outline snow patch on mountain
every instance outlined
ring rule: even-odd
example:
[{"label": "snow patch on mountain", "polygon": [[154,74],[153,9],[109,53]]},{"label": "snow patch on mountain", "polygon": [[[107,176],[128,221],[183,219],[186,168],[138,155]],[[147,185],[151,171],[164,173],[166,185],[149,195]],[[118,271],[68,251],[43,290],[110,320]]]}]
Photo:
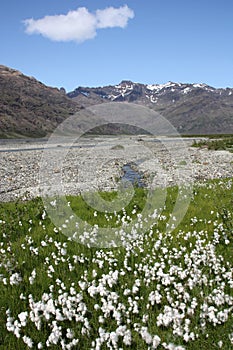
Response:
[{"label": "snow patch on mountain", "polygon": [[192,91],[192,88],[188,87],[186,87],[185,89],[184,87],[183,93],[186,94],[187,94]]},{"label": "snow patch on mountain", "polygon": [[179,83],[175,83],[168,81],[170,82],[168,82],[164,84],[160,84],[146,85],[146,88],[149,90],[157,92],[163,89],[179,86],[181,86],[181,84]]}]

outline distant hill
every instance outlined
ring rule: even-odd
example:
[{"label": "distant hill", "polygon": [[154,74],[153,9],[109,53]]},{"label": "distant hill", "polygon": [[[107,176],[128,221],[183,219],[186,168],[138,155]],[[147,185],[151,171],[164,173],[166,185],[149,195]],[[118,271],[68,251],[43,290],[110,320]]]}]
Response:
[{"label": "distant hill", "polygon": [[[129,81],[123,81],[117,85],[94,88],[88,87],[79,87],[73,91],[66,94],[65,90],[46,86],[34,78],[26,76],[19,71],[0,65],[0,137],[18,137],[22,136],[33,137],[42,137],[51,133],[58,124],[74,113],[88,106],[102,103],[115,102],[127,102],[146,106],[160,113],[174,125],[181,134],[200,134],[233,133],[233,88],[217,89],[205,84],[185,84],[169,82],[165,84],[146,85]],[[122,133],[126,129],[119,125],[113,124],[108,127],[104,126],[94,131],[100,133]],[[133,127],[128,132],[135,132]]]},{"label": "distant hill", "polygon": [[79,87],[67,95],[74,100],[85,106],[93,105],[99,103],[105,103],[111,101],[120,102],[124,101],[131,102],[149,107],[160,113],[170,121],[177,129],[181,134],[194,134],[233,133],[233,88],[220,89],[216,89],[205,84],[185,84],[170,82],[163,84],[148,85],[136,83],[129,81],[122,81],[119,85],[94,88]]},{"label": "distant hill", "polygon": [[25,76],[20,72],[2,65],[0,65],[0,137],[18,137],[22,135],[32,137],[41,137],[45,136],[53,130],[60,123],[71,114],[80,109],[80,105],[76,102],[66,96],[64,90],[55,88],[48,87],[43,84],[32,77]]}]

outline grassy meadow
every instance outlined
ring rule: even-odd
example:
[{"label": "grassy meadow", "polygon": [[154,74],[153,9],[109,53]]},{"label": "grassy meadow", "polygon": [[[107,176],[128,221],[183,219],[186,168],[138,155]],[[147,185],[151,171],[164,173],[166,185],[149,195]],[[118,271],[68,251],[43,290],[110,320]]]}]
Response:
[{"label": "grassy meadow", "polygon": [[[147,193],[146,189],[136,188],[133,199],[127,207],[116,213],[97,212],[86,204],[82,197],[67,197],[68,204],[78,216],[87,221],[97,232],[100,227],[126,227],[134,219],[134,237],[118,247],[108,248],[88,247],[64,235],[61,227],[55,227],[51,221],[41,199],[0,204],[0,349],[94,349],[150,349],[189,350],[232,349],[233,343],[233,179],[222,179],[200,183],[193,187],[190,205],[181,223],[176,227],[168,227],[168,222],[172,215],[177,196],[177,187],[168,188],[165,203],[160,211],[154,211],[150,216],[150,220],[154,222],[147,231],[142,233],[143,222],[149,219],[140,214],[146,201]],[[104,199],[110,201],[115,197],[115,193],[101,193]],[[174,224],[177,217],[172,217]],[[56,211],[56,201],[53,205]],[[82,229],[77,226],[77,231]]]}]

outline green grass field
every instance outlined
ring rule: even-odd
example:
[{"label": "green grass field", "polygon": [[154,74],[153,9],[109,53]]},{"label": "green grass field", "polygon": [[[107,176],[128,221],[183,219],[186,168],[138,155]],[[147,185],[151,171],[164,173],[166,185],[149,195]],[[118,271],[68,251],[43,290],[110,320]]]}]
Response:
[{"label": "green grass field", "polygon": [[[62,233],[69,221],[65,221],[61,227],[55,227],[45,209],[41,198],[25,202],[0,203],[0,232],[1,236],[0,261],[0,349],[99,349],[188,349],[192,350],[233,349],[233,178],[202,183],[193,187],[189,207],[181,223],[176,228],[176,219],[174,211],[178,191],[176,187],[167,189],[166,198],[163,207],[146,217],[141,214],[147,200],[147,192],[143,189],[135,189],[134,197],[127,207],[116,213],[97,212],[86,204],[82,197],[67,197],[69,208],[92,228],[91,232],[73,222],[70,227],[81,237],[99,233],[101,228],[122,228],[122,245],[114,248],[89,247],[73,240]],[[101,193],[102,198],[108,201],[115,199],[116,193]],[[133,221],[132,237],[124,236]],[[148,230],[142,230],[149,219],[150,225]],[[167,224],[172,218],[174,226]],[[52,204],[56,212],[56,202]],[[152,210],[154,204],[151,199]]]}]

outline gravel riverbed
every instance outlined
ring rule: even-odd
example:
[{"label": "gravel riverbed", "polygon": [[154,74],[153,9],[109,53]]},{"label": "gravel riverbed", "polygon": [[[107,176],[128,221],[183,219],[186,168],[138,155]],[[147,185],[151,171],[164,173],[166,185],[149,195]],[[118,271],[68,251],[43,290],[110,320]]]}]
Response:
[{"label": "gravel riverbed", "polygon": [[[191,147],[194,140],[162,137],[157,139],[144,135],[142,136],[92,137],[80,139],[74,144],[64,143],[51,145],[44,141],[39,140],[32,142],[13,141],[7,142],[1,141],[0,146],[0,201],[10,201],[19,198],[32,198],[40,195],[40,189],[47,185],[48,176],[52,178],[61,172],[62,187],[65,194],[77,194],[89,190],[103,190],[107,191],[116,189],[123,174],[123,166],[128,163],[133,170],[139,174],[146,187],[168,186],[217,178],[233,177],[233,153],[225,151],[212,151]],[[61,162],[55,166],[49,167],[49,160],[64,156]],[[42,159],[48,161],[48,167],[43,167]]]}]

